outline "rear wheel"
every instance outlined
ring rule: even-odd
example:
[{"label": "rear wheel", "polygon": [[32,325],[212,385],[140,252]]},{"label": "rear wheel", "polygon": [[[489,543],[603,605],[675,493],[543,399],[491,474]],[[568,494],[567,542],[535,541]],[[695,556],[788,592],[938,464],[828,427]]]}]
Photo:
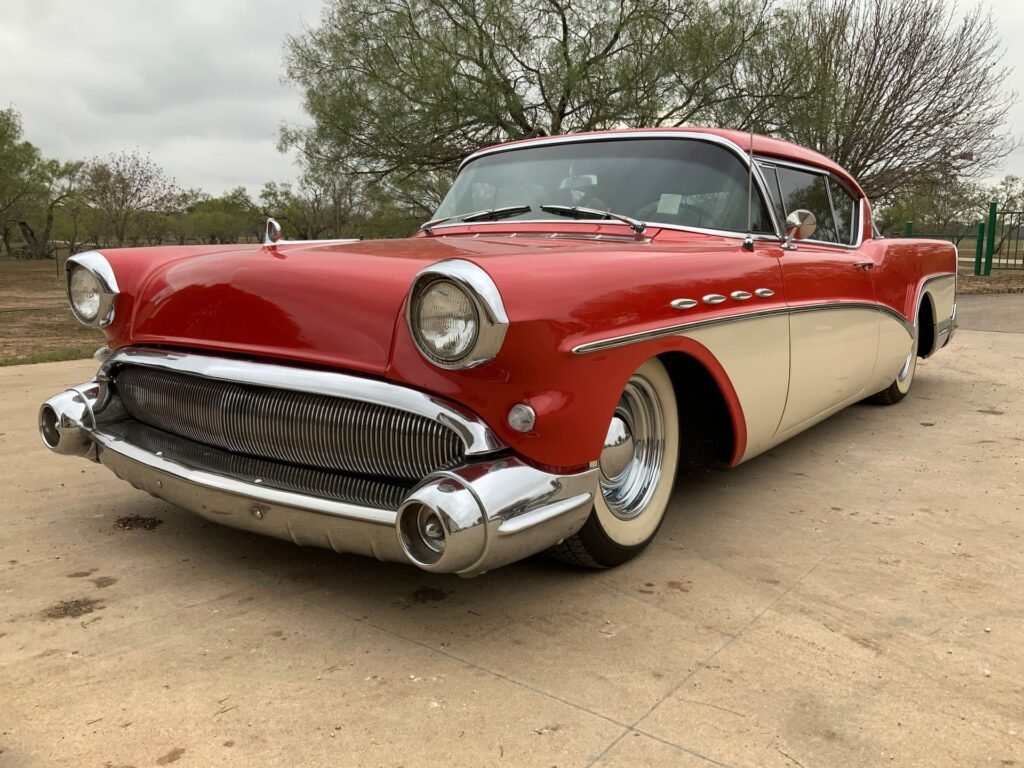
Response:
[{"label": "rear wheel", "polygon": [[679,454],[679,422],[674,390],[670,377],[660,361],[653,359],[643,364],[627,383],[610,424],[599,464],[599,492],[588,520],[577,534],[549,550],[551,555],[565,562],[593,568],[609,568],[628,561],[644,550],[653,539],[661,525],[673,490]]},{"label": "rear wheel", "polygon": [[910,390],[914,378],[918,358],[919,330],[915,324],[911,348],[902,368],[893,381],[887,388],[868,398],[872,402],[888,405],[896,404],[906,397]]}]

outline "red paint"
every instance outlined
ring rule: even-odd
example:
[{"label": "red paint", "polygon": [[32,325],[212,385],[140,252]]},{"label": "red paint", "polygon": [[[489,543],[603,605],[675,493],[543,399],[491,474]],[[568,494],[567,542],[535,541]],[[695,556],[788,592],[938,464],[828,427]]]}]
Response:
[{"label": "red paint", "polygon": [[[507,221],[439,229],[434,236],[371,242],[315,245],[172,247],[105,251],[121,287],[114,324],[106,330],[111,346],[164,345],[360,372],[438,395],[475,412],[517,453],[536,464],[565,468],[588,464],[599,455],[609,418],[628,377],[649,357],[671,351],[689,354],[704,364],[721,388],[733,418],[737,462],[747,443],[741,406],[723,369],[708,350],[691,339],[673,336],[578,356],[571,350],[581,344],[700,319],[802,303],[836,299],[879,301],[912,318],[919,282],[928,275],[956,270],[950,244],[905,240],[866,241],[860,250],[802,245],[799,251],[785,253],[777,243],[758,242],[754,254],[741,249],[741,239],[651,228],[648,241],[530,238],[532,232],[629,234],[623,224],[565,221],[525,224]],[[467,371],[444,371],[426,361],[412,343],[402,312],[414,274],[429,264],[452,258],[468,259],[487,271],[499,288],[511,323],[502,349],[495,361]],[[859,189],[847,173],[816,153],[774,140],[755,136],[754,151],[823,167]],[[683,312],[670,307],[671,300],[761,287],[774,289],[774,298],[700,306]],[[506,427],[506,413],[516,402],[528,402],[537,412],[536,430],[525,436]],[[746,134],[700,128],[745,146]],[[872,260],[877,267],[869,273],[852,267],[855,261]],[[517,238],[495,236],[515,232]]]}]

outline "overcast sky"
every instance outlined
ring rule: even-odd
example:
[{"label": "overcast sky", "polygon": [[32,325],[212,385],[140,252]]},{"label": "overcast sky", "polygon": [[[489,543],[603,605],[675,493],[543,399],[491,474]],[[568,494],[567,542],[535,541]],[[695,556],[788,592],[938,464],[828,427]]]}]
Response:
[{"label": "overcast sky", "polygon": [[[284,35],[317,23],[323,0],[177,0],[157,3],[132,0],[4,0],[0,32],[0,107],[13,104],[23,115],[26,137],[53,158],[79,159],[137,147],[148,153],[184,187],[200,187],[214,194],[242,184],[255,194],[266,180],[289,181],[297,176],[293,159],[277,152],[275,140],[280,123],[304,121],[298,93],[281,83]],[[1011,87],[1024,90],[1024,0],[987,0],[998,16],[1005,42],[1011,43],[1006,62],[1016,70]],[[1013,154],[996,176],[1012,173],[1024,176],[1024,148]],[[1013,110],[1012,127],[1017,136],[1024,132],[1024,99]]]}]

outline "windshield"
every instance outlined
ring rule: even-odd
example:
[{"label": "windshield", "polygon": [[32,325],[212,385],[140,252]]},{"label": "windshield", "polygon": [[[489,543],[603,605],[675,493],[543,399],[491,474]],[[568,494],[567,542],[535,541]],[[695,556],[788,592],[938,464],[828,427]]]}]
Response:
[{"label": "windshield", "polygon": [[[532,209],[506,218],[512,220],[566,220],[564,216],[541,210],[541,206],[574,206],[612,212],[651,223],[747,233],[748,176],[746,167],[735,154],[724,147],[701,140],[673,138],[637,139],[619,138],[551,144],[507,150],[483,156],[465,165],[435,214],[436,219],[516,206],[528,206]],[[767,211],[755,186],[753,206],[753,232],[774,234]]]}]

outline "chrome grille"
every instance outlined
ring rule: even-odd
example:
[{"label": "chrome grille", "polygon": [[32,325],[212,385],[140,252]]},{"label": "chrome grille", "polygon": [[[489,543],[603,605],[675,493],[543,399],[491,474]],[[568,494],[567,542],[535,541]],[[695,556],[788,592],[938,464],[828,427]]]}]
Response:
[{"label": "chrome grille", "polygon": [[115,373],[115,387],[128,413],[138,421],[192,441],[259,458],[329,470],[416,481],[440,469],[449,468],[462,463],[462,442],[452,430],[423,416],[372,403],[298,391],[248,385],[138,366],[126,366]]},{"label": "chrome grille", "polygon": [[275,462],[232,453],[175,436],[132,420],[126,420],[113,424],[104,426],[104,432],[120,438],[151,453],[160,453],[162,457],[186,466],[253,483],[257,481],[263,486],[362,506],[396,511],[410,489],[411,485]]}]

